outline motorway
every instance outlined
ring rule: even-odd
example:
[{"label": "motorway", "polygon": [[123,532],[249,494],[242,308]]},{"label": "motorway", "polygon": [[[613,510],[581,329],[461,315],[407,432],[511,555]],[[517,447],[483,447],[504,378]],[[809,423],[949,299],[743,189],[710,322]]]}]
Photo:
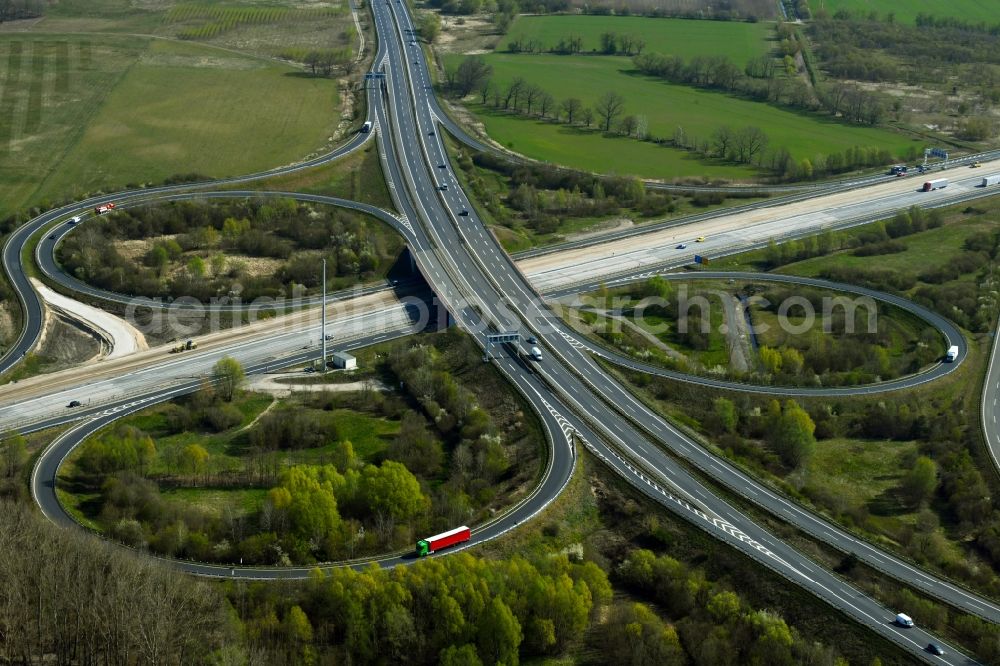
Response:
[{"label": "motorway", "polygon": [[[387,88],[370,96],[370,108],[380,143],[380,156],[398,208],[410,224],[404,234],[421,272],[460,326],[478,336],[487,330],[536,332],[547,355],[542,364],[530,365],[515,356],[501,355],[495,363],[541,414],[552,445],[550,467],[543,492],[488,528],[497,533],[515,526],[551,499],[571,472],[576,455],[568,435],[572,434],[637,488],[721,540],[831,604],[870,629],[930,663],[969,663],[954,647],[946,646],[946,656],[934,658],[921,650],[934,637],[920,628],[902,629],[891,624],[894,613],[757,525],[689,473],[678,457],[751,501],[845,552],[855,552],[866,562],[951,604],[996,622],[1000,611],[994,604],[928,575],[880,551],[780,497],[682,435],[601,370],[590,355],[564,338],[562,325],[476,217],[458,214],[474,210],[447,167],[447,157],[435,131],[434,98],[427,92],[430,82],[418,50],[398,28],[413,30],[410,18],[403,5],[377,2],[372,6],[381,39],[376,64],[386,64]],[[33,474],[32,490],[41,504],[52,490],[46,484],[66,452],[81,440],[85,430],[103,418],[110,420],[132,408],[170,397],[174,389],[160,388],[142,404],[107,408],[86,425],[61,438],[45,452]],[[253,577],[283,577],[272,570],[253,570]],[[195,564],[177,563],[189,572],[206,573]],[[445,194],[436,189],[441,180],[455,185]]]}]

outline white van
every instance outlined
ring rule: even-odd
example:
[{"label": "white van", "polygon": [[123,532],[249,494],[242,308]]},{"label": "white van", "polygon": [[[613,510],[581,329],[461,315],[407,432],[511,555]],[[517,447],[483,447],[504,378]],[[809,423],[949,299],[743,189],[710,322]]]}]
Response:
[{"label": "white van", "polygon": [[530,355],[533,360],[538,361],[542,361],[542,353],[538,346],[533,346],[530,351]]},{"label": "white van", "polygon": [[895,624],[901,627],[908,628],[914,627],[914,623],[911,618],[907,615],[903,613],[898,613],[895,618]]},{"label": "white van", "polygon": [[945,362],[954,362],[957,358],[959,353],[959,349],[957,345],[953,345],[948,348],[945,357]]},{"label": "white van", "polygon": [[361,129],[361,133],[369,133],[373,127],[373,123],[370,121],[366,121],[363,125]]}]

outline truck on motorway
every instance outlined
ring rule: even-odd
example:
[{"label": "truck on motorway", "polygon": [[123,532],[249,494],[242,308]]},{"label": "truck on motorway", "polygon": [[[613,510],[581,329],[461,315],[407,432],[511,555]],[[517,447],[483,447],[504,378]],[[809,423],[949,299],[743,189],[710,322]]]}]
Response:
[{"label": "truck on motorway", "polygon": [[96,206],[94,210],[95,214],[100,215],[115,209],[116,206],[114,202],[110,202]]},{"label": "truck on motorway", "polygon": [[959,349],[957,345],[953,345],[948,348],[944,359],[948,362],[954,362],[957,358],[959,353]]},{"label": "truck on motorway", "polygon": [[988,186],[1000,184],[1000,174],[995,174],[984,177],[981,184],[982,187],[988,187]]},{"label": "truck on motorway", "polygon": [[421,557],[425,556],[456,544],[465,542],[471,540],[471,529],[465,525],[446,532],[417,541],[416,546],[416,556]]},{"label": "truck on motorway", "polygon": [[369,133],[373,127],[373,123],[371,121],[367,121],[362,125],[361,132],[364,133]]},{"label": "truck on motorway", "polygon": [[944,178],[940,178],[927,181],[923,184],[922,191],[927,192],[934,190],[943,188],[948,185],[948,179]]},{"label": "truck on motorway", "polygon": [[542,361],[542,353],[538,346],[533,346],[530,350],[530,356],[533,360],[538,361]]}]

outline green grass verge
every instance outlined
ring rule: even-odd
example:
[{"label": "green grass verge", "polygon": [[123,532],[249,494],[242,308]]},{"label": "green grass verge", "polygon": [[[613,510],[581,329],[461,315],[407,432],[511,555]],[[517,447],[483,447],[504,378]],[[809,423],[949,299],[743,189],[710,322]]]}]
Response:
[{"label": "green grass verge", "polygon": [[[517,55],[504,53],[484,56],[494,69],[493,82],[504,87],[517,76],[548,91],[558,100],[576,96],[591,108],[604,92],[615,91],[625,99],[625,113],[646,116],[650,136],[670,138],[680,126],[687,136],[707,141],[720,126],[756,126],[765,130],[772,148],[785,147],[797,159],[842,152],[848,146],[880,146],[898,154],[914,140],[887,130],[848,125],[817,114],[799,113],[713,91],[672,84],[635,73],[628,58],[597,56]],[[472,102],[469,106],[493,139],[529,157],[595,172],[623,174],[670,180],[694,176],[746,180],[757,173],[753,168],[704,159],[690,152],[628,138],[605,136],[599,131],[511,114]],[[455,67],[463,56],[447,56],[446,65]]]}]

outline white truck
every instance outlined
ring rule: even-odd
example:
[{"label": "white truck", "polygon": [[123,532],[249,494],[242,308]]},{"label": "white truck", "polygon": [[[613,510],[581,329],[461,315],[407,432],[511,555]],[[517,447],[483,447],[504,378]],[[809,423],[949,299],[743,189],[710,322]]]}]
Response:
[{"label": "white truck", "polygon": [[914,627],[914,623],[912,619],[907,615],[903,613],[898,613],[895,618],[894,622],[898,626],[906,628],[910,628]]},{"label": "white truck", "polygon": [[542,361],[542,353],[538,346],[533,346],[530,350],[530,356],[533,360],[538,361]]},{"label": "white truck", "polygon": [[995,174],[984,177],[981,184],[982,187],[988,187],[994,185],[1000,184],[1000,174]]},{"label": "white truck", "polygon": [[362,133],[368,133],[372,130],[373,124],[371,121],[367,121],[362,125],[361,132]]},{"label": "white truck", "polygon": [[957,358],[959,353],[959,349],[957,345],[953,345],[948,348],[945,357],[945,361],[950,362],[954,362]]},{"label": "white truck", "polygon": [[928,181],[923,184],[922,191],[927,192],[934,190],[943,188],[948,185],[948,179],[944,178],[939,178]]}]

